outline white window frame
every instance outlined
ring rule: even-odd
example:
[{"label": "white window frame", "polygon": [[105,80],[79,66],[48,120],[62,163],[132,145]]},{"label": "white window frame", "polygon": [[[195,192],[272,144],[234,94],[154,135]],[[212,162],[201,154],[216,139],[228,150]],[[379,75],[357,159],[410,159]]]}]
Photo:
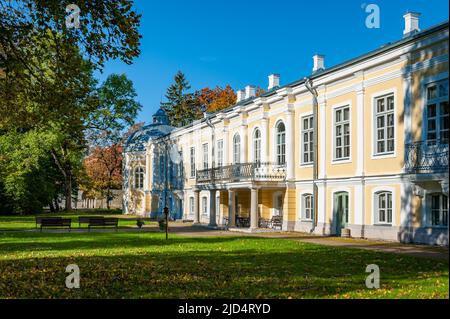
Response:
[{"label": "white window frame", "polygon": [[204,143],[203,145],[202,143],[203,160],[203,169],[209,169],[209,148],[208,143]]},{"label": "white window frame", "polygon": [[232,140],[233,146],[233,164],[239,164],[241,161],[241,138],[239,133],[237,133],[233,135],[233,142]]},{"label": "white window frame", "polygon": [[195,207],[195,200],[193,196],[190,196],[189,199],[189,215],[194,215]]},{"label": "white window frame", "polygon": [[[437,91],[438,96],[434,99],[430,100],[428,98],[428,89],[433,86],[437,86],[438,89],[441,82],[448,84],[447,85],[448,88],[449,81],[448,77],[439,80],[431,81],[424,85],[423,96],[424,99],[423,128],[424,141],[428,142],[437,141],[441,141],[440,135],[441,131],[441,104],[446,101],[449,102],[449,96],[447,91],[447,96],[439,97],[439,88]],[[428,106],[435,103],[436,107],[436,131],[435,129],[436,139],[434,140],[428,139],[428,132],[429,134],[428,125],[429,121],[428,110]]]},{"label": "white window frame", "polygon": [[[436,228],[447,228],[448,226],[448,220],[449,216],[448,207],[448,196],[438,191],[430,191],[432,192],[427,192],[425,196],[425,202],[426,200],[425,207],[426,225],[427,227]],[[441,224],[433,225],[432,218],[433,214],[432,199],[433,196],[439,196],[439,201],[440,203],[439,212]],[[443,218],[442,218],[445,211],[446,209],[447,211],[447,226],[442,223]],[[443,207],[444,201],[444,195],[447,199],[447,207]]]},{"label": "white window frame", "polygon": [[208,215],[208,198],[207,196],[203,196],[201,197],[202,207],[202,215]]},{"label": "white window frame", "polygon": [[[352,132],[352,101],[345,101],[345,102],[332,106],[332,127],[331,131],[332,137],[332,144],[333,148],[332,153],[332,164],[334,165],[338,164],[351,163],[352,161],[352,147],[353,143]],[[348,120],[350,136],[349,153],[349,158],[342,158],[336,159],[336,138],[335,134],[336,122],[335,116],[338,109],[342,109],[348,107],[349,109],[349,120]]]},{"label": "white window frame", "polygon": [[[312,126],[314,125],[314,121],[312,112],[307,114],[304,114],[300,119],[301,134],[300,139],[300,165],[303,166],[312,166],[314,161],[314,159],[307,162],[304,161],[305,149],[305,145],[304,134],[307,133],[309,137],[309,138],[313,139],[313,135],[314,129],[313,127],[310,127],[307,129],[304,128],[304,120],[307,119],[310,123],[312,118]],[[314,158],[314,149],[308,150],[309,154],[309,158],[312,154]],[[313,144],[313,140],[312,140],[308,142],[310,148],[311,146],[314,148]]]},{"label": "white window frame", "polygon": [[195,147],[190,147],[190,176],[191,178],[195,178],[196,176],[196,166],[195,161],[196,163],[195,152]]},{"label": "white window frame", "polygon": [[[145,180],[145,170],[142,166],[138,166],[134,168],[133,173],[133,188],[138,190],[142,190],[144,188]],[[139,175],[139,177],[137,177],[138,172],[136,171],[140,170]]]},{"label": "white window frame", "polygon": [[223,139],[220,139],[217,143],[217,165],[218,167],[222,167],[223,165],[224,152],[223,147]]},{"label": "white window frame", "polygon": [[[311,221],[313,220],[314,210],[314,203],[313,194],[311,193],[305,193],[301,194],[301,220],[304,221]],[[310,207],[308,208],[306,204],[309,197],[310,201]],[[309,210],[310,217],[308,218],[306,215],[307,210]]]},{"label": "white window frame", "polygon": [[[396,226],[396,200],[395,196],[396,194],[394,189],[389,187],[381,187],[379,188],[375,188],[372,192],[372,217],[373,225],[378,226]],[[379,206],[378,208],[379,200],[379,195],[383,193],[386,194],[391,193],[391,201],[392,205],[391,209],[392,213],[391,218],[392,219],[390,223],[386,221],[384,222],[379,220]],[[386,207],[386,220],[388,215],[387,214],[388,207]]]},{"label": "white window frame", "polygon": [[[380,159],[388,158],[392,158],[397,156],[397,139],[399,136],[398,132],[397,109],[398,102],[397,95],[397,88],[390,88],[390,89],[382,91],[377,92],[371,95],[372,108],[371,117],[371,131],[372,135],[371,152],[371,158],[375,160]],[[378,152],[377,147],[377,100],[381,98],[386,98],[391,95],[393,96],[394,104],[393,110],[388,113],[393,112],[394,120],[394,150],[381,153]],[[386,114],[388,112],[383,112]],[[387,130],[384,131],[387,133]],[[384,139],[387,140],[387,138]]]},{"label": "white window frame", "polygon": [[[274,140],[275,154],[274,152],[275,161],[274,161],[276,165],[282,166],[286,165],[286,159],[287,161],[286,154],[287,154],[286,149],[286,140],[287,132],[286,125],[284,121],[280,119],[276,123],[274,129]],[[283,148],[283,144],[281,144],[281,151],[279,155],[279,151],[278,138],[279,133],[278,130],[278,126],[282,123],[284,126],[284,150]],[[284,157],[284,161],[279,162],[279,159],[280,155],[282,160]]]},{"label": "white window frame", "polygon": [[[252,158],[254,163],[261,163],[261,157],[262,141],[262,137],[261,130],[257,127],[256,127],[253,132],[252,149]],[[259,132],[259,137],[256,137],[256,133]]]}]

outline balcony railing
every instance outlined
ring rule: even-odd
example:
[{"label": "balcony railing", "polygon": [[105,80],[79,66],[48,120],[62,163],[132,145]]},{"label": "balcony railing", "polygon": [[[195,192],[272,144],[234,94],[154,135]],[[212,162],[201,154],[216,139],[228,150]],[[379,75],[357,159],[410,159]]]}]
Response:
[{"label": "balcony railing", "polygon": [[213,169],[197,170],[197,184],[216,183],[223,183],[249,181],[284,181],[286,177],[286,172],[285,165],[280,165],[272,163],[244,163],[240,164],[236,164],[225,166],[217,167]]},{"label": "balcony railing", "polygon": [[422,141],[406,145],[405,171],[409,173],[428,173],[449,171],[449,146],[448,141]]}]

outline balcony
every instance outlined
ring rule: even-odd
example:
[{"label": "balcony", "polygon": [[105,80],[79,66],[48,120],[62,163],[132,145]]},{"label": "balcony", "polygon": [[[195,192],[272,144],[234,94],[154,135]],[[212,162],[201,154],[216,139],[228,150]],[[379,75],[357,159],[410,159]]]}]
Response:
[{"label": "balcony", "polygon": [[197,170],[197,184],[222,183],[242,182],[249,181],[284,181],[286,178],[286,170],[285,165],[280,165],[272,163],[244,163],[240,164],[236,164],[225,166],[217,167],[213,169]]},{"label": "balcony", "polygon": [[406,150],[405,169],[407,173],[432,173],[447,172],[449,168],[449,149],[448,140],[444,141],[423,141],[405,145]]}]

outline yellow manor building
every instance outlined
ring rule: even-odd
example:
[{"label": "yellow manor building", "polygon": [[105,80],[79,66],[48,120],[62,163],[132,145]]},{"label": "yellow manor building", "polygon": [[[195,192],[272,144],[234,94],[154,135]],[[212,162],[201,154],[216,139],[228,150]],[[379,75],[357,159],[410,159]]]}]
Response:
[{"label": "yellow manor building", "polygon": [[402,39],[334,67],[325,68],[324,57],[315,54],[312,76],[286,85],[280,85],[280,75],[269,75],[268,92],[256,98],[254,85],[237,92],[238,100],[236,105],[181,128],[170,127],[163,110],[156,113],[151,124],[131,136],[125,148],[124,161],[124,213],[148,216],[160,215],[166,205],[172,217],[215,227],[237,228],[255,232],[270,228],[311,233],[431,244],[448,245],[448,157],[449,119],[448,72],[449,26],[447,21],[423,31],[419,30],[419,13],[406,13]]}]

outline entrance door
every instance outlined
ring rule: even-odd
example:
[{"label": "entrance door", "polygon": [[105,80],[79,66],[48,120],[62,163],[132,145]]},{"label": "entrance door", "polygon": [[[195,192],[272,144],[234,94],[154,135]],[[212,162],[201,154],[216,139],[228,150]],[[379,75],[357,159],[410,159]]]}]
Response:
[{"label": "entrance door", "polygon": [[336,235],[340,236],[343,229],[347,227],[349,220],[349,197],[347,192],[343,192],[339,193],[335,193],[335,207],[336,229]]}]

